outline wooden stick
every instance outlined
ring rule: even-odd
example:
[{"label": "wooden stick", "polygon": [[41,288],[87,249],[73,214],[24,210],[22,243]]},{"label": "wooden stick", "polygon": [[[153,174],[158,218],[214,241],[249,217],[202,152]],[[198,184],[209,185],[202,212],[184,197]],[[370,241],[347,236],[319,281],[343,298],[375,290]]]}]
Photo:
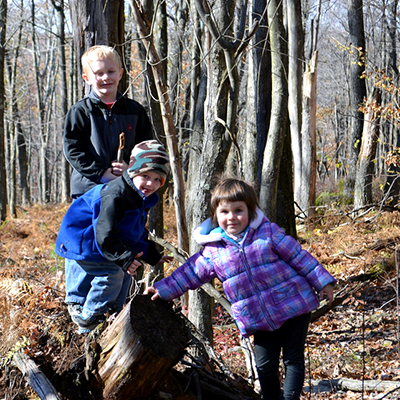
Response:
[{"label": "wooden stick", "polygon": [[23,374],[28,383],[37,394],[41,400],[61,400],[57,392],[49,380],[38,367],[35,362],[31,359],[22,351],[17,351],[13,357],[13,363]]},{"label": "wooden stick", "polygon": [[[220,303],[228,313],[232,317],[233,317],[231,309],[231,305],[229,301],[216,289],[210,284],[212,283],[207,282],[200,287],[201,289]],[[173,253],[175,259],[182,264],[186,262],[186,258],[184,254],[178,249],[168,242],[149,231],[149,235],[152,240],[163,247],[169,251]]]},{"label": "wooden stick", "polygon": [[117,156],[117,162],[121,163],[123,162],[123,158],[124,150],[123,152],[125,145],[125,136],[123,131],[119,136],[119,146]]}]

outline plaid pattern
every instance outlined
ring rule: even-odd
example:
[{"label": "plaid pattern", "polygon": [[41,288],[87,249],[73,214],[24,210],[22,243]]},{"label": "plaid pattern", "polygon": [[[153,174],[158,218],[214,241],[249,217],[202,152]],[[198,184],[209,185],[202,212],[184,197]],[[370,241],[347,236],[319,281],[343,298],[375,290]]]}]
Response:
[{"label": "plaid pattern", "polygon": [[132,164],[128,170],[128,175],[132,178],[147,171],[155,171],[162,177],[162,185],[164,184],[169,171],[169,161],[168,154],[163,146],[155,140],[149,140],[137,144],[132,150],[130,158],[130,164]]},{"label": "plaid pattern", "polygon": [[278,329],[286,320],[313,310],[319,306],[319,300],[316,292],[335,280],[323,266],[294,239],[286,234],[283,230],[263,216],[260,225],[250,227],[241,246],[223,237],[216,238],[214,233],[213,242],[206,243],[203,250],[195,254],[168,277],[154,284],[162,299],[169,300],[178,297],[188,290],[194,290],[215,277],[219,278],[223,284],[224,291],[228,299],[232,304],[232,311],[240,332],[244,336],[249,336],[258,330],[270,331]]}]

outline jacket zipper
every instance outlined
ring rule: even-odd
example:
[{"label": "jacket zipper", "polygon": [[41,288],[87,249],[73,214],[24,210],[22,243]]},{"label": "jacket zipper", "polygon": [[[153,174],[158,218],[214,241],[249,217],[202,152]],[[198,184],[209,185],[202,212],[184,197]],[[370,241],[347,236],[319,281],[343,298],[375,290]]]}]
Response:
[{"label": "jacket zipper", "polygon": [[262,307],[262,310],[269,322],[269,325],[273,326],[274,330],[277,329],[275,324],[274,324],[266,306],[262,297],[260,289],[259,289],[257,284],[253,278],[252,272],[250,267],[247,261],[247,258],[245,254],[243,246],[245,241],[244,239],[242,246],[238,245],[240,254],[241,254],[241,258],[243,259],[246,270],[251,279],[252,285],[254,287],[255,291],[258,295],[258,298]]}]

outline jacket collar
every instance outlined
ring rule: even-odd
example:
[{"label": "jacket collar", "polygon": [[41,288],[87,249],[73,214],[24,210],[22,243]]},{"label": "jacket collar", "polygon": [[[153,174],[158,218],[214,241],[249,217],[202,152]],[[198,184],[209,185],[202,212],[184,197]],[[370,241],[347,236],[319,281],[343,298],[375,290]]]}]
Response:
[{"label": "jacket collar", "polygon": [[[90,92],[87,97],[89,97],[95,104],[104,105],[106,108],[106,104],[102,101],[100,99],[93,89],[91,89]],[[123,96],[121,92],[117,91],[117,97],[115,103],[119,101]]]},{"label": "jacket collar", "polygon": [[[215,229],[212,224],[211,218],[209,218],[206,220],[193,231],[193,237],[195,241],[199,244],[203,245],[207,243],[216,242],[222,240],[222,234],[221,229]],[[250,222],[249,227],[251,229],[257,229],[265,220],[269,221],[268,220],[263,213],[258,207],[256,211],[256,218]]]}]

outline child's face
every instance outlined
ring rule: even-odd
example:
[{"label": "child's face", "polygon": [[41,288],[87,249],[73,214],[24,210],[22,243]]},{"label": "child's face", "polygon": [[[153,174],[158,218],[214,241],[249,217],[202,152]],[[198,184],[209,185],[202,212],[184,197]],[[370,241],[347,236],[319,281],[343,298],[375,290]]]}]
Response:
[{"label": "child's face", "polygon": [[162,185],[162,181],[161,176],[157,173],[153,171],[147,171],[132,178],[132,180],[137,189],[141,191],[146,198],[158,190]]},{"label": "child's face", "polygon": [[102,60],[91,61],[89,64],[89,74],[83,73],[83,78],[92,88],[101,100],[106,103],[111,103],[116,100],[117,90],[119,82],[122,77],[123,71],[114,60],[106,59]]},{"label": "child's face", "polygon": [[216,210],[216,214],[218,225],[225,231],[229,234],[234,236],[238,235],[246,229],[249,223],[249,217],[248,208],[245,202],[241,201],[231,202],[221,201]]}]

